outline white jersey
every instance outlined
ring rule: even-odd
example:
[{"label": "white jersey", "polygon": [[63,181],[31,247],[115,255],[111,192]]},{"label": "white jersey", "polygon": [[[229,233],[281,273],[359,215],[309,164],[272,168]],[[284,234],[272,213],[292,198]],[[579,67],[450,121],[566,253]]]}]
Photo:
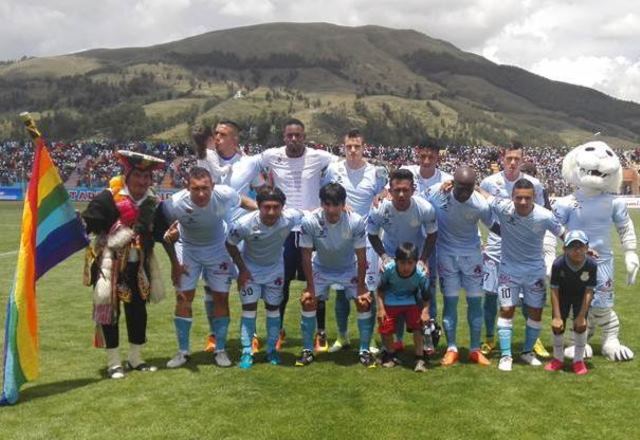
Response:
[{"label": "white jersey", "polygon": [[262,168],[268,170],[274,185],[281,189],[285,195],[287,207],[309,211],[320,207],[319,193],[321,178],[328,165],[337,159],[337,157],[325,151],[306,147],[302,156],[297,158],[291,158],[286,155],[286,146],[266,150],[260,155]]},{"label": "white jersey", "polygon": [[438,236],[436,247],[438,255],[446,255],[463,256],[480,255],[480,238],[478,232],[478,221],[482,221],[489,228],[492,224],[492,213],[488,201],[475,190],[470,198],[464,202],[460,202],[454,197],[453,191],[445,192],[440,191],[440,184],[435,184],[428,192],[427,199],[436,211],[438,226]]},{"label": "white jersey", "polygon": [[364,219],[356,213],[343,212],[338,222],[334,224],[327,222],[323,209],[318,209],[310,213],[306,214],[302,221],[300,240],[300,248],[315,248],[313,259],[314,269],[324,272],[332,273],[353,271],[356,263],[355,249],[364,249],[366,245],[366,224]]},{"label": "white jersey", "polygon": [[414,175],[414,184],[415,194],[421,194],[427,191],[436,184],[442,183],[446,181],[453,180],[453,176],[437,168],[435,170],[434,175],[426,179],[421,176],[420,171],[420,165],[404,165],[399,168],[402,169],[407,169]]},{"label": "white jersey", "polygon": [[526,276],[535,273],[541,269],[544,274],[543,240],[547,229],[557,237],[563,234],[564,228],[551,212],[542,206],[534,204],[534,208],[528,216],[520,216],[515,210],[514,203],[510,200],[493,197],[490,203],[492,211],[499,222],[502,239],[502,249],[500,263],[500,271],[515,276]]},{"label": "white jersey", "polygon": [[197,159],[196,164],[198,166],[207,169],[211,175],[214,182],[218,184],[225,183],[224,180],[227,176],[232,165],[240,160],[244,155],[239,151],[230,157],[226,158],[220,156],[216,150],[207,148],[205,151],[206,154],[204,159]]},{"label": "white jersey", "polygon": [[611,240],[611,229],[614,224],[618,229],[626,227],[630,218],[625,202],[609,194],[602,194],[594,196],[585,196],[580,190],[575,193],[555,200],[553,204],[553,212],[557,219],[569,230],[579,229],[585,232],[589,240],[589,247],[595,249],[599,255],[598,261],[610,259],[613,257],[613,244]]},{"label": "white jersey", "polygon": [[244,242],[242,249],[242,256],[255,282],[259,283],[271,280],[276,273],[284,273],[284,268],[282,255],[284,242],[293,228],[300,225],[303,215],[301,211],[292,209],[284,209],[281,216],[273,226],[267,226],[261,221],[258,210],[240,218],[232,224],[226,242],[237,246],[240,242]]},{"label": "white jersey", "polygon": [[224,244],[226,233],[226,222],[229,212],[240,205],[240,198],[236,191],[225,185],[215,185],[209,203],[204,207],[198,207],[192,201],[188,190],[184,189],[174,194],[162,203],[164,215],[172,222],[177,219],[179,223],[180,241],[188,246],[212,246],[215,252],[221,252],[227,254]]},{"label": "white jersey", "polygon": [[365,218],[368,216],[370,210],[375,196],[384,190],[388,179],[388,171],[383,167],[375,166],[368,163],[357,169],[350,169],[345,161],[339,161],[329,165],[324,176],[322,184],[331,183],[338,183],[345,188],[347,195],[347,203],[356,213]]},{"label": "white jersey", "polygon": [[[533,183],[534,187],[534,202],[540,206],[544,206],[544,201],[543,188],[539,180],[525,173],[520,173],[515,180],[511,181],[506,178],[503,171],[484,178],[479,186],[496,198],[511,200],[513,187],[516,181],[523,177]],[[501,237],[491,232],[489,232],[486,246],[484,252],[487,256],[495,261],[500,261],[501,249]]]},{"label": "white jersey", "polygon": [[409,208],[404,211],[398,211],[393,205],[392,200],[383,200],[377,208],[372,208],[368,217],[367,232],[372,235],[382,235],[382,243],[387,254],[393,257],[398,246],[404,242],[411,242],[417,245],[421,255],[426,235],[438,231],[435,209],[423,197],[413,196]]}]

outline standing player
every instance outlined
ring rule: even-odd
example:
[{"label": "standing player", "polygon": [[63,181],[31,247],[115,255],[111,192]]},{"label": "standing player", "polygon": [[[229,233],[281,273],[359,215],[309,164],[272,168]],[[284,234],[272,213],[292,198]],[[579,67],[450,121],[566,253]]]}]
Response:
[{"label": "standing player", "polygon": [[162,203],[162,211],[168,222],[177,221],[180,236],[175,245],[175,252],[170,246],[165,246],[172,265],[172,277],[178,288],[174,322],[179,346],[178,354],[167,363],[168,368],[177,368],[188,362],[190,351],[189,337],[192,321],[192,304],[198,279],[202,275],[212,293],[214,305],[212,320],[217,341],[214,358],[217,365],[223,367],[231,367],[231,362],[226,352],[226,339],[229,321],[228,292],[235,270],[231,260],[224,246],[226,231],[225,219],[230,211],[240,205],[248,209],[255,208],[249,199],[241,198],[235,190],[223,185],[214,185],[209,172],[202,167],[193,167],[189,174],[189,187],[177,193]]},{"label": "standing player", "polygon": [[[253,363],[252,340],[256,327],[257,302],[261,298],[265,301],[267,336],[267,361],[276,366],[281,361],[275,347],[280,329],[280,314],[279,307],[282,300],[282,289],[284,277],[284,269],[282,257],[283,244],[293,227],[300,224],[303,214],[297,210],[283,209],[286,199],[281,190],[276,188],[262,188],[257,195],[258,212],[249,214],[234,222],[227,237],[226,247],[234,262],[239,269],[238,284],[240,288],[240,299],[242,304],[241,335],[242,354],[239,365],[242,368],[250,368]],[[244,243],[241,253],[237,246],[240,242]]]},{"label": "standing player", "polygon": [[444,300],[443,323],[448,345],[447,350],[441,362],[442,366],[452,366],[458,362],[459,356],[456,340],[458,295],[461,288],[465,288],[467,301],[467,318],[470,331],[470,361],[485,366],[491,363],[480,351],[480,342],[483,316],[482,305],[482,260],[480,238],[478,234],[478,221],[482,221],[487,227],[492,227],[492,216],[490,207],[482,195],[474,191],[476,174],[472,168],[463,165],[454,173],[453,192],[446,191],[441,184],[434,185],[428,193],[428,199],[436,211],[438,222],[438,239],[436,245],[439,277]]},{"label": "standing player", "polygon": [[[318,196],[321,184],[321,178],[329,164],[338,158],[326,151],[309,148],[305,145],[306,136],[304,123],[296,119],[290,119],[285,123],[283,133],[285,146],[266,150],[261,154],[260,159],[261,168],[268,170],[272,185],[281,188],[287,198],[287,207],[306,211],[310,211],[319,207],[320,203]],[[290,282],[296,278],[302,280],[304,276],[301,265],[301,253],[299,245],[300,233],[296,228],[290,234],[285,243],[284,254],[285,278],[283,288],[283,300],[280,307],[282,325],[278,347],[285,337],[284,326],[285,311],[289,296]],[[328,346],[325,340],[324,346]]]},{"label": "standing player", "polygon": [[[543,188],[538,180],[520,171],[520,167],[523,157],[523,146],[519,141],[514,141],[500,151],[500,159],[502,163],[503,171],[487,177],[481,182],[480,187],[494,197],[509,200],[511,199],[515,182],[522,178],[531,181],[534,186],[534,203],[544,207]],[[501,239],[499,235],[489,232],[483,255],[484,265],[484,277],[483,288],[485,292],[484,307],[484,317],[486,333],[485,343],[481,345],[483,354],[489,355],[495,347],[494,334],[496,318],[498,307],[498,274],[500,270],[499,266],[501,257]],[[536,352],[540,351],[541,355],[547,353],[542,344],[536,342]]]},{"label": "standing player", "polygon": [[526,178],[520,178],[513,186],[512,201],[494,197],[481,190],[484,195],[488,195],[493,213],[499,222],[502,240],[498,291],[500,298],[500,316],[497,324],[501,351],[501,358],[498,366],[501,371],[512,371],[512,358],[511,345],[513,329],[512,324],[515,308],[519,301],[519,295],[522,291],[524,304],[527,308],[527,316],[524,347],[520,359],[529,365],[540,366],[540,362],[532,351],[534,344],[540,333],[542,309],[545,303],[546,289],[545,277],[546,273],[543,255],[543,243],[545,231],[549,230],[556,236],[562,236],[565,230],[549,210],[534,203],[535,191],[534,184]]},{"label": "standing player", "polygon": [[[351,130],[344,136],[344,146],[345,160],[333,163],[328,167],[324,181],[338,183],[345,188],[347,196],[347,206],[366,220],[375,199],[381,197],[385,191],[388,177],[387,171],[384,167],[380,167],[369,164],[364,158],[364,136],[359,130]],[[337,289],[336,294],[335,312],[339,336],[329,350],[331,352],[336,352],[349,345],[349,339],[347,335],[350,310],[350,304],[343,289]],[[367,264],[366,283],[369,291],[374,293],[377,288],[379,279],[379,267],[378,256],[367,240]],[[325,327],[324,306],[318,301],[318,340],[326,339],[326,335],[323,335]]]},{"label": "standing player", "polygon": [[597,265],[596,261],[587,256],[588,244],[588,238],[582,230],[574,230],[567,233],[564,242],[564,255],[559,256],[554,262],[551,273],[551,289],[553,345],[553,359],[544,368],[548,371],[558,371],[563,368],[564,352],[564,332],[567,318],[571,310],[573,311],[575,347],[572,368],[575,373],[579,375],[587,374],[588,370],[584,362],[584,356],[587,339],[587,314],[597,283]]},{"label": "standing player", "polygon": [[343,287],[349,299],[355,300],[358,313],[358,325],[360,336],[359,358],[362,365],[366,367],[375,367],[375,359],[368,350],[373,328],[371,317],[371,297],[365,285],[366,261],[366,225],[364,219],[355,212],[345,212],[346,191],[339,183],[329,183],[320,189],[321,208],[305,216],[302,222],[300,245],[302,249],[302,264],[307,283],[306,289],[301,296],[302,311],[301,324],[301,331],[303,339],[303,349],[301,357],[296,361],[296,366],[305,366],[314,361],[313,346],[313,335],[316,324],[316,299],[326,300],[332,284],[339,284]]}]

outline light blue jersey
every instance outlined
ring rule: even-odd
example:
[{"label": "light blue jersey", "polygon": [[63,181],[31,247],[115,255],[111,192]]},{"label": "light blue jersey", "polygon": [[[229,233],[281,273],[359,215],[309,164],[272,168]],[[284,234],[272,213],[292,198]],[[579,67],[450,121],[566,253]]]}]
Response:
[{"label": "light blue jersey", "polygon": [[271,281],[275,275],[284,276],[284,268],[282,256],[284,242],[293,228],[300,225],[303,215],[301,211],[293,209],[283,209],[282,215],[274,225],[270,226],[265,225],[260,219],[259,212],[256,211],[242,217],[233,223],[227,238],[227,242],[237,246],[240,242],[244,242],[242,249],[242,256],[245,263],[250,272],[255,283],[265,283]]},{"label": "light blue jersey", "polygon": [[412,172],[414,179],[415,194],[428,193],[433,186],[453,179],[453,176],[437,168],[436,168],[433,176],[425,179],[420,174],[420,165],[404,165],[399,168],[402,169],[406,169]]},{"label": "light blue jersey", "polygon": [[562,235],[564,229],[550,211],[539,205],[535,204],[532,212],[528,215],[523,217],[516,213],[514,204],[511,200],[492,198],[490,204],[492,211],[500,223],[500,230],[502,238],[500,268],[501,273],[507,273],[513,276],[524,276],[536,273],[542,268],[544,272],[543,242],[546,229],[556,236]]},{"label": "light blue jersey", "polygon": [[228,216],[231,211],[240,205],[240,198],[238,193],[230,187],[223,185],[215,185],[209,203],[204,207],[198,207],[192,202],[189,191],[185,189],[174,194],[162,203],[164,215],[171,221],[178,220],[179,224],[180,241],[188,246],[211,246],[214,251],[227,255],[226,249],[224,245],[227,230],[225,222],[229,220]]},{"label": "light blue jersey", "polygon": [[446,255],[467,256],[480,254],[480,238],[478,232],[478,221],[482,221],[489,228],[492,224],[492,213],[489,204],[484,197],[475,191],[468,200],[463,203],[457,201],[453,195],[453,191],[445,192],[440,191],[440,183],[430,187],[430,192],[423,193],[436,211],[438,226],[438,237],[436,245],[438,255]]},{"label": "light blue jersey", "polygon": [[431,204],[419,196],[414,196],[408,209],[404,211],[398,211],[393,205],[391,200],[383,200],[378,207],[371,209],[368,219],[367,234],[382,236],[382,242],[386,253],[390,256],[395,255],[396,247],[405,242],[410,242],[417,245],[421,254],[426,235],[436,232],[438,229],[435,211]]},{"label": "light blue jersey", "polygon": [[[533,183],[534,187],[534,201],[537,205],[544,206],[544,201],[543,188],[540,182],[535,178],[522,172],[515,180],[511,181],[506,178],[503,171],[484,178],[480,185],[481,188],[497,198],[511,200],[513,187],[516,181],[523,177]],[[500,261],[501,249],[501,237],[489,231],[486,246],[484,250],[485,255],[495,261]]]},{"label": "light blue jersey", "polygon": [[348,167],[345,160],[339,162],[335,162],[329,165],[324,175],[322,185],[329,183],[338,183],[345,188],[347,195],[347,204],[357,213],[365,219],[368,215],[370,210],[375,196],[384,190],[388,179],[388,173],[385,168],[372,165],[368,163],[358,169],[352,169]]},{"label": "light blue jersey", "polygon": [[382,274],[379,288],[384,294],[384,304],[390,306],[400,306],[415,305],[427,299],[429,295],[429,280],[424,271],[417,267],[413,274],[406,278],[401,277],[398,273],[396,267],[396,262],[392,261],[385,268]]},{"label": "light blue jersey", "polygon": [[356,260],[355,249],[364,249],[366,245],[366,225],[364,219],[356,213],[342,212],[339,222],[332,224],[326,220],[323,209],[318,209],[304,216],[302,222],[300,240],[300,248],[315,248],[313,259],[314,270],[333,273],[354,271]]}]

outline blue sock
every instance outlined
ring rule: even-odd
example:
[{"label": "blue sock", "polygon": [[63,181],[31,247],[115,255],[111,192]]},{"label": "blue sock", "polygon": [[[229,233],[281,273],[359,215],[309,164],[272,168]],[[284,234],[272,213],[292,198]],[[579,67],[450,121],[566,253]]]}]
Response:
[{"label": "blue sock", "polygon": [[303,349],[308,350],[313,350],[313,343],[314,335],[316,328],[316,310],[312,311],[302,311],[301,322],[301,330],[303,346]]},{"label": "blue sock", "polygon": [[369,350],[370,344],[373,328],[371,325],[371,311],[366,312],[358,313],[358,317],[357,322],[359,331],[360,345],[359,350],[360,352]]},{"label": "blue sock", "polygon": [[470,331],[470,350],[472,351],[480,348],[480,344],[482,324],[483,320],[482,297],[478,296],[479,297],[467,297],[467,319]]},{"label": "blue sock", "polygon": [[443,324],[447,341],[448,348],[457,348],[456,340],[457,320],[457,314],[458,296],[445,296],[444,299]]},{"label": "blue sock", "polygon": [[280,313],[279,308],[275,310],[266,310],[266,323],[267,343],[266,341],[267,349],[266,348],[267,353],[273,353],[275,350],[276,343],[279,336],[280,326]]},{"label": "blue sock", "polygon": [[498,318],[497,325],[497,330],[500,346],[502,356],[512,356],[511,345],[513,329],[512,326],[512,319]]},{"label": "blue sock", "polygon": [[243,311],[241,316],[240,333],[240,338],[242,349],[242,354],[252,354],[252,340],[255,333],[256,327],[256,321],[257,311]]},{"label": "blue sock", "polygon": [[396,340],[399,341],[403,341],[404,334],[405,328],[405,320],[404,315],[399,315],[396,317],[395,332]]},{"label": "blue sock", "polygon": [[533,347],[540,334],[542,323],[541,325],[541,321],[535,321],[531,319],[527,319],[525,333],[525,341],[523,349],[523,352],[529,352],[533,350]]},{"label": "blue sock", "polygon": [[211,294],[206,292],[205,294],[204,301],[205,315],[209,321],[210,334],[215,335],[215,331],[214,320],[213,316],[214,306],[213,299]]},{"label": "blue sock", "polygon": [[224,351],[226,348],[226,342],[228,329],[230,318],[227,316],[223,317],[215,318],[214,317],[213,322],[214,333],[216,337],[216,352]]},{"label": "blue sock", "polygon": [[188,318],[175,316],[174,319],[174,323],[178,342],[179,350],[184,353],[189,353],[190,349],[190,331],[192,324],[192,318]]},{"label": "blue sock", "polygon": [[495,331],[495,325],[498,308],[498,298],[497,294],[489,292],[485,292],[484,303],[484,320],[487,340],[493,338]]},{"label": "blue sock", "polygon": [[350,303],[345,294],[345,290],[336,290],[335,313],[338,330],[340,336],[344,338],[347,334],[348,328],[348,320],[350,313]]}]

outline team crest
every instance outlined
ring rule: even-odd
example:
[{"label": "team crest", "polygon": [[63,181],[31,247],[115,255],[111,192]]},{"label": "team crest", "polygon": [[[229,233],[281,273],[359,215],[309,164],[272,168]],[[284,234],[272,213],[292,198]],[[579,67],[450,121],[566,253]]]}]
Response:
[{"label": "team crest", "polygon": [[580,280],[584,282],[588,281],[589,277],[589,276],[588,272],[584,271],[583,271],[580,276]]},{"label": "team crest", "polygon": [[283,281],[282,277],[278,277],[274,282],[275,285],[277,286],[281,286],[283,285]]},{"label": "team crest", "polygon": [[223,262],[219,264],[219,269],[223,271],[227,271],[229,267],[229,266],[227,262]]}]

